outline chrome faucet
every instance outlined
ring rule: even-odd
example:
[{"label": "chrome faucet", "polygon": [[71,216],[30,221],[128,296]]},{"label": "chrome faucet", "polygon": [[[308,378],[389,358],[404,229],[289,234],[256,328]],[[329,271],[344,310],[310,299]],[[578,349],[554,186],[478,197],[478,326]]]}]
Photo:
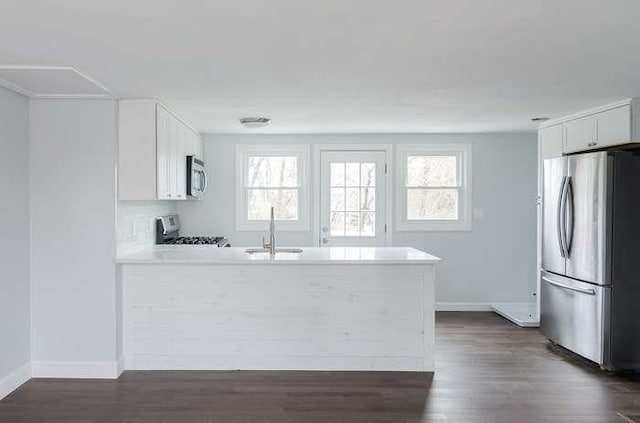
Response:
[{"label": "chrome faucet", "polygon": [[272,206],[270,210],[269,238],[269,242],[265,243],[264,236],[262,240],[263,249],[267,249],[270,255],[275,255],[276,251],[275,232],[274,206]]},{"label": "chrome faucet", "polygon": [[268,253],[272,256],[274,256],[278,253],[301,253],[304,251],[299,248],[276,248],[275,233],[275,226],[274,209],[272,206],[270,212],[269,237],[269,241],[267,244],[263,235],[262,240],[262,248],[249,248],[244,251],[248,254],[264,253]]}]

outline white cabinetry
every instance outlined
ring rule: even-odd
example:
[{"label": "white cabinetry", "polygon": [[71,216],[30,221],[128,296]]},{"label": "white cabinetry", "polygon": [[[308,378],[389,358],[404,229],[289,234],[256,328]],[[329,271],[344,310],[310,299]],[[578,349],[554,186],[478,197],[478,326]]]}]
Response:
[{"label": "white cabinetry", "polygon": [[562,124],[564,129],[563,140],[563,153],[568,154],[626,144],[638,141],[638,117],[640,117],[640,105],[636,98],[623,101],[550,121],[542,125],[540,129],[540,137],[543,132]]},{"label": "white cabinetry", "polygon": [[561,123],[553,126],[539,130],[540,155],[542,160],[549,158],[552,158],[562,156],[563,152],[563,127]]},{"label": "white cabinetry", "polygon": [[186,200],[186,157],[190,154],[202,159],[202,142],[200,135],[161,104],[152,100],[121,100],[119,107],[120,116],[118,150],[118,198],[122,200],[147,200],[151,199],[174,200]]},{"label": "white cabinetry", "polygon": [[598,148],[607,146],[616,145],[632,141],[631,130],[631,106],[627,105],[609,110],[596,115],[596,142]]},{"label": "white cabinetry", "polygon": [[569,121],[564,124],[565,132],[564,148],[563,152],[568,153],[585,150],[595,147],[597,145],[596,138],[596,130],[595,132],[596,119],[594,115],[591,115]]}]

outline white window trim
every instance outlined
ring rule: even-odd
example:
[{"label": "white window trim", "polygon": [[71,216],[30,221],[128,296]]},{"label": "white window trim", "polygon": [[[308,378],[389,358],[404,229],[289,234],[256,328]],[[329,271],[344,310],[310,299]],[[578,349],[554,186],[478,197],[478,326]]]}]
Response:
[{"label": "white window trim", "polygon": [[277,231],[308,231],[310,227],[310,210],[308,184],[310,177],[310,145],[266,145],[244,144],[236,146],[236,211],[236,231],[263,231],[268,230],[268,221],[251,221],[247,219],[247,191],[245,187],[247,172],[248,157],[256,155],[265,156],[294,156],[298,157],[299,175],[298,221],[277,221]]},{"label": "white window trim", "polygon": [[[472,148],[471,144],[464,144],[453,143],[449,144],[398,144],[396,148],[396,230],[401,231],[470,231],[472,227]],[[407,170],[406,158],[411,155],[456,155],[459,159],[459,168],[461,185],[459,203],[459,220],[435,220],[425,221],[407,220],[406,200],[407,192],[405,185]]]}]

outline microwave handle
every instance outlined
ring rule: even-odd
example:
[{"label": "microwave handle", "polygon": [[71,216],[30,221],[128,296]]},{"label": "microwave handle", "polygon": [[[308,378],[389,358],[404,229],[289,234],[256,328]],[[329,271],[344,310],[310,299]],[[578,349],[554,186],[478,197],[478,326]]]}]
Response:
[{"label": "microwave handle", "polygon": [[204,167],[202,167],[202,171],[204,176],[204,185],[202,191],[203,195],[206,192],[208,184],[208,175]]}]

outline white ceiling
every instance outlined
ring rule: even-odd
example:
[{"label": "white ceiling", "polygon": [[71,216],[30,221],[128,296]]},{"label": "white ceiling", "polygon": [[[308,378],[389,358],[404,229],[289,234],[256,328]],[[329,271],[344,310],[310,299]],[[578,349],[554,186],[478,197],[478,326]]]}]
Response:
[{"label": "white ceiling", "polygon": [[120,97],[154,97],[160,99],[203,132],[250,132],[238,124],[238,117],[258,115],[273,118],[272,126],[258,132],[277,133],[359,132],[455,132],[526,131],[535,129],[528,119],[535,116],[555,117],[625,97],[640,95],[640,0],[543,0],[526,2],[515,0],[321,0],[127,0],[92,1],[80,0],[0,0],[0,65],[37,65],[72,66],[104,84]]},{"label": "white ceiling", "polygon": [[34,98],[114,98],[112,93],[75,69],[70,67],[44,67],[22,66],[0,66],[0,85]]}]

